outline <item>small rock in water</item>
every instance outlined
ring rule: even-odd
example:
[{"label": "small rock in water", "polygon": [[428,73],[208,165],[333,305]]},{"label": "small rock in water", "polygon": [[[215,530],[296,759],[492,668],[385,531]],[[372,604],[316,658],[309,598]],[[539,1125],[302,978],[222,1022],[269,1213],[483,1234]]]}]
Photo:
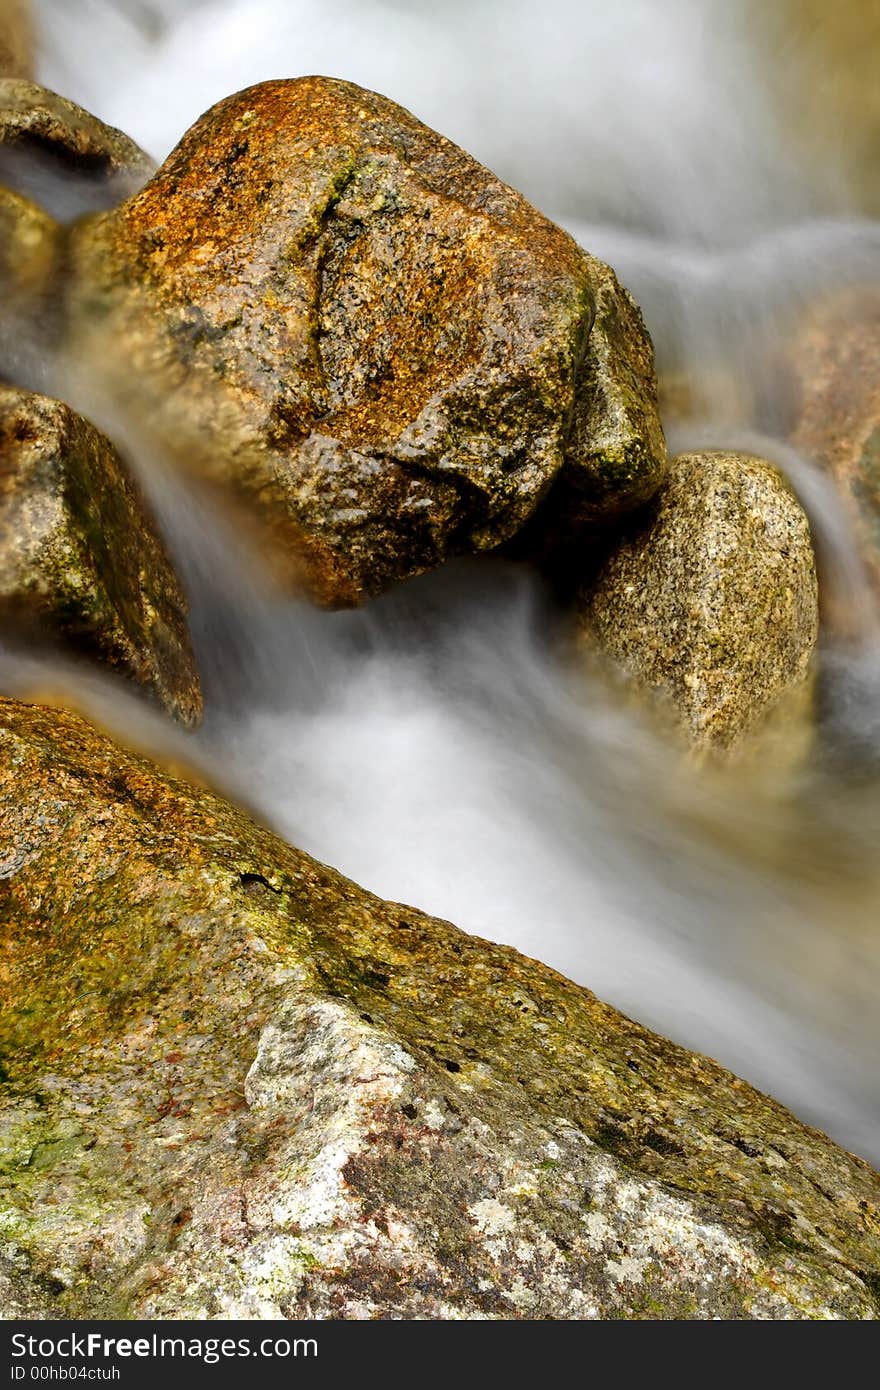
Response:
[{"label": "small rock in water", "polygon": [[671,461],[668,481],[649,515],[618,545],[580,597],[583,628],[638,684],[656,691],[672,708],[694,745],[729,748],[785,697],[804,690],[818,633],[817,579],[809,525],[801,507],[778,470],[762,460],[726,451],[681,455]]},{"label": "small rock in water", "polygon": [[148,689],[181,723],[195,725],[201,716],[201,695],[186,620],[186,603],[162,543],[146,510],[145,502],[109,440],[61,401],[0,385],[0,617],[5,628],[20,634],[52,636],[125,672]]},{"label": "small rock in water", "polygon": [[3,1231],[0,1253],[0,1311],[4,1317],[130,1318],[869,1319],[877,1316],[880,1176],[718,1065],[646,1030],[555,971],[420,912],[382,901],[283,842],[217,797],[190,787],[116,746],[71,713],[0,700],[0,895]]},{"label": "small rock in water", "polygon": [[292,574],[322,603],[354,604],[401,579],[434,568],[448,557],[495,547],[518,531],[556,484],[561,509],[576,520],[617,514],[647,501],[664,476],[665,448],[656,409],[651,345],[637,308],[610,271],[477,162],[391,101],[343,81],[306,78],[265,83],[222,101],[196,123],[148,185],[122,207],[73,229],[71,259],[73,348],[112,377],[117,395],[183,464],[240,501]]}]

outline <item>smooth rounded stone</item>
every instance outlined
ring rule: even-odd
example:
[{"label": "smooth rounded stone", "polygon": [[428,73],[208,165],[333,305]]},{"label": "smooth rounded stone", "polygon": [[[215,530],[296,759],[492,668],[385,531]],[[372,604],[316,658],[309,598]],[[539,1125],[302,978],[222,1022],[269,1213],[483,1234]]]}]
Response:
[{"label": "smooth rounded stone", "polygon": [[73,229],[72,349],[110,377],[115,396],[183,464],[243,506],[266,548],[273,541],[278,567],[325,604],[353,604],[454,555],[494,548],[518,530],[558,479],[591,515],[622,511],[652,496],[665,471],[665,447],[656,412],[651,346],[637,308],[610,271],[474,160],[391,101],[348,83],[315,77],[264,83],[220,102],[194,125],[149,184],[120,208]]},{"label": "smooth rounded stone", "polygon": [[155,170],[155,164],[127,135],[99,120],[73,102],[25,78],[0,77],[0,182],[34,199],[60,220],[68,220],[82,213],[111,207],[141,186]]},{"label": "smooth rounded stone", "polygon": [[0,912],[2,1100],[0,1107],[3,1315],[87,1318],[874,1318],[878,1312],[880,1176],[715,1063],[654,1035],[547,967],[405,906],[386,903],[286,844],[223,801],[120,749],[73,713],[0,700]]},{"label": "smooth rounded stone", "polygon": [[28,78],[32,72],[33,46],[28,0],[0,0],[0,77]]},{"label": "smooth rounded stone", "polygon": [[762,460],[728,451],[680,455],[671,461],[668,480],[651,513],[621,541],[580,596],[580,616],[586,633],[638,686],[655,691],[697,747],[728,748],[762,721],[784,698],[803,693],[818,633],[817,579],[809,525],[801,507],[776,467]]},{"label": "smooth rounded stone", "polygon": [[193,726],[201,717],[201,695],[186,619],[186,602],[144,500],[109,440],[69,407],[47,397],[0,385],[0,623],[11,635],[53,637],[133,677],[182,723]]},{"label": "smooth rounded stone", "polygon": [[793,329],[786,343],[787,384],[790,394],[791,444],[835,481],[865,565],[876,589],[880,590],[880,289],[866,287],[832,295],[811,308]]}]

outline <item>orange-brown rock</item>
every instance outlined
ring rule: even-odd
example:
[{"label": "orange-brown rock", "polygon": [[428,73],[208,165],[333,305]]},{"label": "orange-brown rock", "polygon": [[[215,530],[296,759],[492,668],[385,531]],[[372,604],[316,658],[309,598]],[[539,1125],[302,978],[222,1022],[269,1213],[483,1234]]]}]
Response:
[{"label": "orange-brown rock", "polygon": [[94,656],[144,685],[173,715],[188,725],[199,721],[201,696],[186,620],[186,604],[170,562],[141,495],[111,443],[93,425],[57,400],[0,385],[0,623],[4,632],[60,639],[65,645]]},{"label": "orange-brown rock", "polygon": [[182,463],[239,500],[318,600],[333,604],[354,603],[453,555],[495,547],[517,531],[555,484],[564,488],[565,510],[593,518],[633,506],[651,496],[663,474],[666,453],[656,411],[651,345],[635,305],[609,270],[474,160],[391,101],[340,80],[307,78],[265,83],[222,101],[195,124],[150,183],[119,209],[83,224],[74,232],[72,321],[78,349],[99,364],[120,364],[111,382],[116,396]]}]

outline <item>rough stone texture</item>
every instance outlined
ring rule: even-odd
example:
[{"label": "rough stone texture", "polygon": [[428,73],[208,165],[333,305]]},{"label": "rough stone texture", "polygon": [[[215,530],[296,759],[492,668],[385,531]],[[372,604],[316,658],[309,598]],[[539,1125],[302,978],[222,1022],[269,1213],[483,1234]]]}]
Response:
[{"label": "rough stone texture", "polygon": [[792,395],[792,444],[835,480],[874,585],[880,590],[880,291],[869,288],[832,296],[813,308],[791,332],[787,354],[789,385]]},{"label": "rough stone texture", "polygon": [[683,424],[709,425],[716,430],[720,428],[741,429],[759,424],[759,403],[754,385],[745,373],[724,369],[713,363],[693,362],[686,369],[680,368],[661,373],[658,379],[658,398],[661,417],[667,430]]},{"label": "rough stone texture", "polygon": [[714,1063],[657,1037],[542,965],[408,908],[385,903],[283,843],[215,796],[188,786],[113,745],[72,713],[0,701],[0,891],[3,1090],[0,1183],[4,1312],[55,1316],[442,1318],[873,1318],[880,1290],[880,1176]]},{"label": "rough stone texture", "polygon": [[101,364],[124,362],[114,389],[183,463],[241,501],[319,602],[351,604],[452,555],[496,546],[518,530],[558,477],[591,515],[633,507],[652,495],[663,475],[666,453],[656,411],[651,347],[638,310],[608,270],[475,161],[391,101],[347,83],[321,77],[264,83],[220,102],[197,122],[148,185],[122,207],[73,230],[72,327],[79,349]]},{"label": "rough stone texture", "polygon": [[109,440],[64,404],[43,396],[0,385],[0,620],[5,628],[31,632],[36,626],[130,674],[186,725],[199,721],[201,696],[186,620],[186,604],[167,555],[141,495]]},{"label": "rough stone texture", "polygon": [[32,70],[32,34],[27,0],[0,0],[0,78],[10,77],[21,78],[30,77]]},{"label": "rough stone texture", "polygon": [[614,551],[580,598],[584,629],[639,684],[655,690],[673,709],[695,745],[728,748],[786,695],[804,688],[818,632],[818,597],[814,557],[807,518],[779,472],[768,462],[734,453],[683,454],[671,461],[669,478],[651,514]]},{"label": "rough stone texture", "polygon": [[651,499],[665,474],[666,448],[660,420],[652,347],[638,306],[608,266],[592,257],[585,257],[589,263],[595,315],[585,353],[575,378],[575,407],[563,464],[547,496],[535,513],[528,533],[540,551],[564,545]]},{"label": "rough stone texture", "polygon": [[107,125],[71,101],[23,77],[1,77],[0,82],[0,181],[41,201],[46,195],[54,205],[48,209],[72,215],[89,207],[110,207],[142,185],[155,169],[155,164],[127,135]]}]

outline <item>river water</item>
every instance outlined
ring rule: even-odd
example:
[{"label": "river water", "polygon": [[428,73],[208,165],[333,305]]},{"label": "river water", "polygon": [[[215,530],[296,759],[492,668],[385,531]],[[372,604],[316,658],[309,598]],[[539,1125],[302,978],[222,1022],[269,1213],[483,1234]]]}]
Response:
[{"label": "river water", "polygon": [[180,481],[165,477],[138,439],[123,440],[144,471],[187,584],[207,706],[205,726],[193,739],[174,734],[107,679],[5,657],[6,688],[26,689],[38,680],[66,681],[103,720],[145,745],[183,753],[286,837],[385,897],[408,902],[547,961],[667,1036],[713,1055],[857,1151],[880,1160],[880,856],[880,650],[875,609],[832,489],[775,438],[774,402],[766,402],[760,440],[747,436],[731,400],[752,391],[760,350],[783,330],[788,312],[824,282],[880,280],[880,226],[859,217],[853,191],[839,168],[796,158],[766,82],[766,61],[744,0],[619,0],[614,6],[554,0],[432,4],[395,0],[41,0],[41,79],[123,128],[159,158],[209,103],[258,79],[320,71],[381,89],[470,150],[613,264],[642,304],[664,368],[709,367],[705,416],[676,442],[748,445],[785,466],[809,511],[820,548],[823,577],[859,615],[859,643],[825,653],[825,757],[770,778],[754,767],[725,775],[688,765],[602,675],[570,660],[566,620],[534,574],[497,560],[464,562],[403,587],[357,613],[324,614],[271,591],[254,558]]}]

